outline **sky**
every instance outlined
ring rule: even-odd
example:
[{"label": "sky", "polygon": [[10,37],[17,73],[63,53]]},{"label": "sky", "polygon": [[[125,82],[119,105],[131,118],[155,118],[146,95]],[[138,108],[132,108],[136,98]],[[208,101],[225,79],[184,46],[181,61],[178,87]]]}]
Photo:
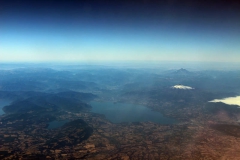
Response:
[{"label": "sky", "polygon": [[67,62],[90,61],[188,61],[193,62],[197,61],[210,62],[240,62],[240,2],[236,2],[231,0],[214,0],[210,1],[206,0],[164,0],[160,1],[154,0],[138,0],[132,1],[128,0],[84,0],[80,1],[74,0],[66,1],[68,0],[0,0],[0,62]]}]

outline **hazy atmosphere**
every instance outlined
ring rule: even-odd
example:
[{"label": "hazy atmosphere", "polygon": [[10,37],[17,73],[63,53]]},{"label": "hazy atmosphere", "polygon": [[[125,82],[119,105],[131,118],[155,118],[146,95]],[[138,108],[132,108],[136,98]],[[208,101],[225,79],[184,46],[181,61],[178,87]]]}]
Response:
[{"label": "hazy atmosphere", "polygon": [[0,17],[0,61],[14,62],[19,61],[81,61],[124,61],[128,60],[141,61],[149,60],[166,61],[203,61],[226,62],[240,62],[240,30],[239,15],[240,17],[239,3],[232,1],[194,1],[188,0],[178,1],[174,0],[154,1],[147,1],[143,0],[137,1],[118,0],[89,1],[85,0],[81,1],[74,0],[70,1],[61,0],[57,1],[49,0],[45,1],[17,0],[4,0],[0,2],[0,8],[1,12]]}]

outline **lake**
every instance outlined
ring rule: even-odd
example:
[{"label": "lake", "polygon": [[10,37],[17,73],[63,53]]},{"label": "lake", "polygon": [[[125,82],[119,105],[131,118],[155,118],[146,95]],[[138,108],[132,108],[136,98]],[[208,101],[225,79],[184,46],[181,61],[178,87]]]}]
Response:
[{"label": "lake", "polygon": [[235,96],[237,97],[229,97],[221,99],[215,99],[211,101],[208,102],[220,102],[230,105],[236,105],[240,106],[240,96]]},{"label": "lake", "polygon": [[11,104],[12,101],[10,100],[0,99],[0,115],[6,114],[5,113],[2,109],[4,106]]},{"label": "lake", "polygon": [[129,122],[142,122],[149,121],[161,124],[172,124],[177,123],[177,120],[163,116],[161,113],[153,111],[150,109],[144,106],[140,105],[123,103],[103,102],[97,102],[93,101],[95,102],[89,102],[92,107],[91,113],[92,112],[102,114],[109,120],[114,123]]},{"label": "lake", "polygon": [[62,126],[66,123],[70,121],[68,120],[63,120],[59,121],[55,120],[55,121],[50,122],[47,128],[49,129],[53,129],[58,128]]}]

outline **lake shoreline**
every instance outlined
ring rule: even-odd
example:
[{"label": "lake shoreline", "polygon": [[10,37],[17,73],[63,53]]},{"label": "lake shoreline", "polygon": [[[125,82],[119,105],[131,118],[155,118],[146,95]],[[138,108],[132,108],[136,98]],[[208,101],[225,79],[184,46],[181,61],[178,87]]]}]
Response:
[{"label": "lake shoreline", "polygon": [[115,102],[109,101],[92,101],[89,103],[92,107],[91,112],[100,114],[104,115],[107,119],[113,123],[137,122],[146,122],[148,121],[161,124],[176,124],[178,121],[176,119],[167,117],[162,114],[159,112],[154,111],[151,109],[145,106],[136,104]]}]

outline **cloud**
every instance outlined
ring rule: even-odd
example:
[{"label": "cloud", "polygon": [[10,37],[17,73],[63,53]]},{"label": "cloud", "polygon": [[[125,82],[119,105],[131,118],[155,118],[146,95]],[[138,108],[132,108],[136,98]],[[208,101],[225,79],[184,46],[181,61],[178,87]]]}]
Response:
[{"label": "cloud", "polygon": [[189,86],[179,85],[175,85],[170,88],[177,89],[185,89],[183,90],[195,89]]},{"label": "cloud", "polygon": [[240,106],[240,96],[236,96],[238,97],[230,97],[222,99],[215,99],[211,101],[208,102],[220,102],[230,105],[236,105]]}]

